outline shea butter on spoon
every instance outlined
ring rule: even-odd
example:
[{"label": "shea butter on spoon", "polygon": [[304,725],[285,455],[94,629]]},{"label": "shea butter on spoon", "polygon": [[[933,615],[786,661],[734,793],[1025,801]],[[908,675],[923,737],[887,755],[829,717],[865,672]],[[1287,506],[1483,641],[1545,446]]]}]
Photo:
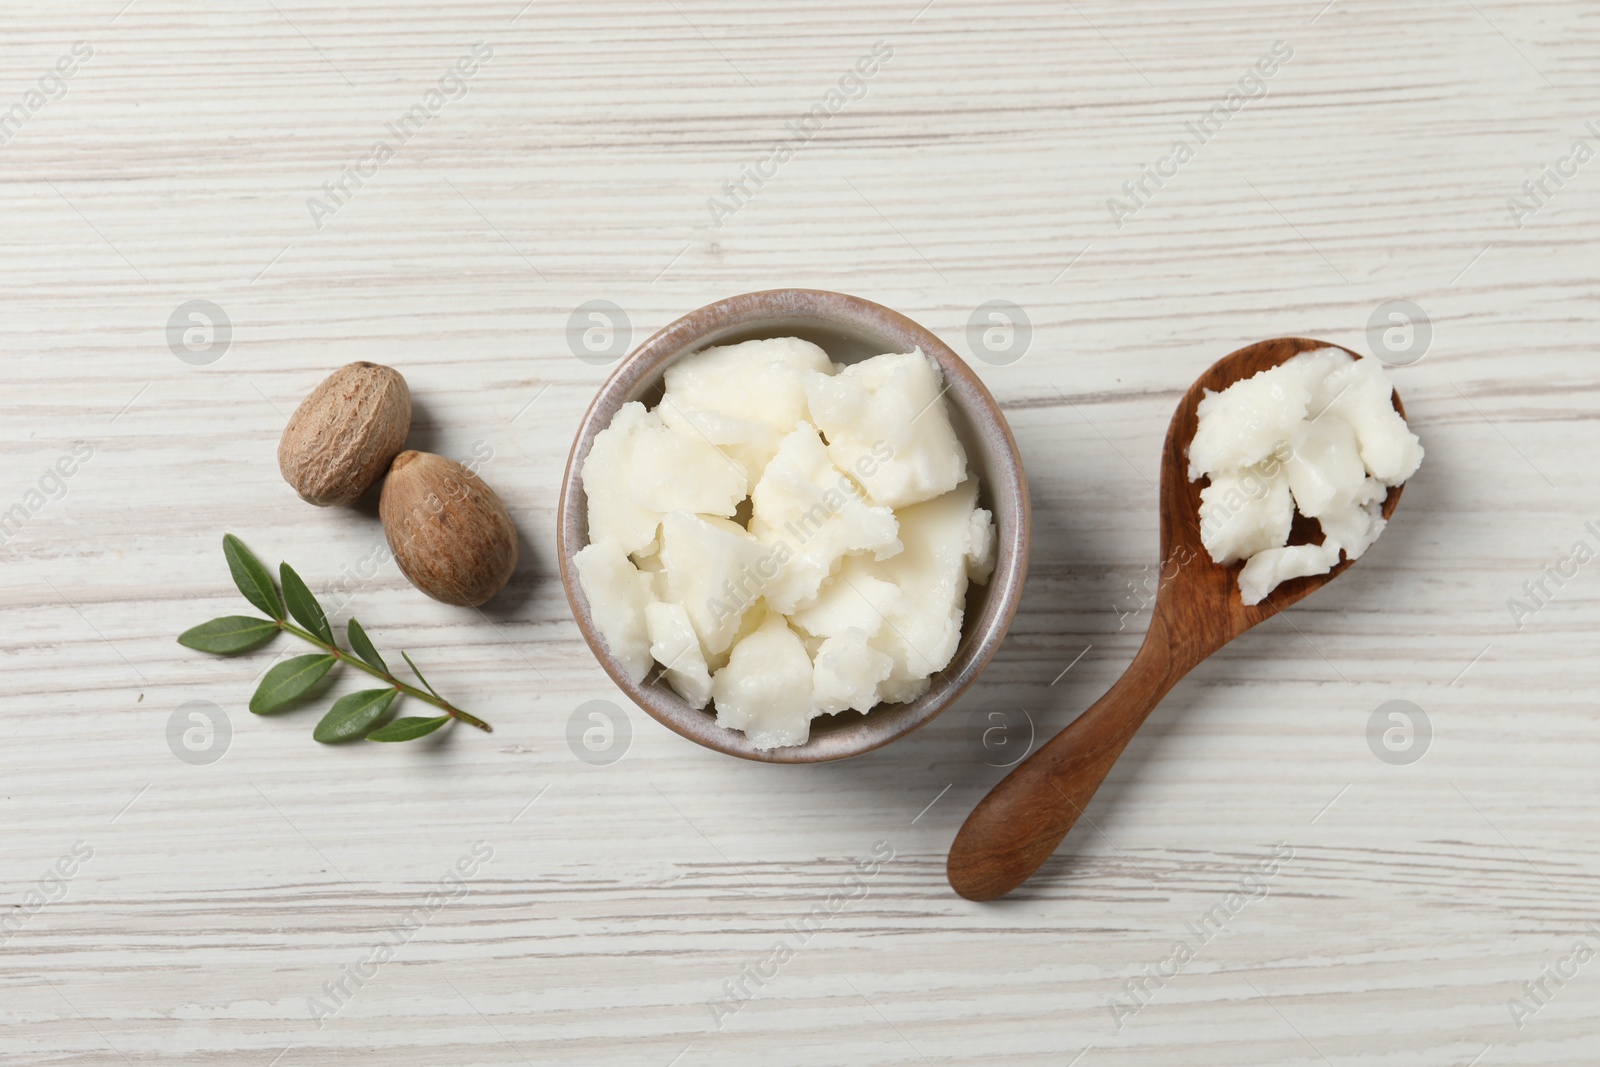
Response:
[{"label": "shea butter on spoon", "polygon": [[588,505],[589,543],[572,559],[600,635],[630,678],[638,682],[658,663],[669,685],[693,707],[714,706],[719,726],[743,731],[759,750],[805,743],[813,717],[917,699],[957,652],[969,582],[986,583],[995,563],[995,529],[949,416],[940,367],[920,351],[890,353],[841,367],[819,346],[791,336],[713,347],[681,360],[666,371],[664,396],[654,409],[626,403],[595,438],[580,474]]},{"label": "shea butter on spoon", "polygon": [[[1357,559],[1374,543],[1386,525],[1380,510],[1390,488],[1404,483],[1420,466],[1424,449],[1393,405],[1393,391],[1378,360],[1331,347],[1306,351],[1217,392],[1207,391],[1198,406],[1198,425],[1187,453],[1189,479],[1210,479],[1200,493],[1201,541],[1215,563],[1245,561],[1237,582],[1244,605],[1257,605],[1283,581],[1329,572],[1341,558]],[[1295,511],[1317,521],[1323,536],[1321,544],[1288,544]]]}]

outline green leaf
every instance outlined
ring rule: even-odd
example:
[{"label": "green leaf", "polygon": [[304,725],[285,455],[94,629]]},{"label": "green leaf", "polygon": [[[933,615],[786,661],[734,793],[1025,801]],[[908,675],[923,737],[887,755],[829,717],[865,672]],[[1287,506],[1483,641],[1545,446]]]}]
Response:
[{"label": "green leaf", "polygon": [[352,650],[367,664],[385,673],[389,673],[383,660],[375,649],[367,635],[356,619],[352,617],[347,626],[347,637]]},{"label": "green leaf", "polygon": [[272,639],[280,630],[274,621],[247,616],[228,616],[211,620],[185,631],[177,640],[184,646],[206,652],[225,655],[242,653],[259,647]]},{"label": "green leaf", "polygon": [[383,742],[400,742],[412,740],[434,732],[450,720],[449,714],[435,718],[411,717],[403,717],[367,735],[367,740]]},{"label": "green leaf", "polygon": [[402,651],[402,655],[408,664],[427,690],[437,699],[443,702],[443,699],[425,678],[420,670],[406,652]]},{"label": "green leaf", "polygon": [[328,673],[336,661],[334,656],[326,654],[310,654],[292,658],[276,665],[268,671],[250,702],[248,710],[259,715],[278,710],[303,695]]},{"label": "green leaf", "polygon": [[329,645],[334,645],[333,633],[322,608],[299,575],[286,563],[281,563],[280,570],[283,593],[289,611],[298,622],[314,635]]},{"label": "green leaf", "polygon": [[241,592],[250,603],[275,619],[281,620],[285,618],[285,612],[276,586],[270,574],[264,566],[236,536],[227,533],[223,540],[225,554],[232,576]]},{"label": "green leaf", "polygon": [[350,694],[340,698],[318,724],[313,733],[314,740],[324,743],[334,743],[352,740],[362,736],[381,718],[399,694],[394,688],[368,690]]}]

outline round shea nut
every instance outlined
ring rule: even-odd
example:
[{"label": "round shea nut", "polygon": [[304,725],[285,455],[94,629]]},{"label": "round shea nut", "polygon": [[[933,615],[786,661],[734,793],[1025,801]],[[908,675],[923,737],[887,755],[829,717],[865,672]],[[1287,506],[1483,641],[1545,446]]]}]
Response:
[{"label": "round shea nut", "polygon": [[517,534],[509,513],[496,493],[474,473],[452,460],[430,453],[406,450],[394,459],[380,493],[379,514],[391,550],[402,573],[420,590],[436,600],[455,605],[479,606],[502,590],[514,571],[518,557]]},{"label": "round shea nut", "polygon": [[411,399],[406,380],[395,369],[368,362],[353,362],[335,371],[320,383],[300,404],[285,427],[278,451],[279,467],[286,481],[306,501],[317,506],[350,505],[381,478],[404,445],[411,419]]}]

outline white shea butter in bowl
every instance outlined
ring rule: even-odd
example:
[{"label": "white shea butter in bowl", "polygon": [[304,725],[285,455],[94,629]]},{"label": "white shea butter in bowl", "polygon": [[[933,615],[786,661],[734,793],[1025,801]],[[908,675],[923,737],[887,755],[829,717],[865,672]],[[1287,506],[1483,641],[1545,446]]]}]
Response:
[{"label": "white shea butter in bowl", "polygon": [[969,583],[986,583],[996,563],[995,526],[950,415],[940,366],[920,350],[884,353],[849,365],[836,364],[821,346],[795,336],[713,346],[669,365],[659,403],[627,402],[595,437],[580,470],[588,517],[588,542],[572,559],[595,625],[618,664],[636,684],[655,670],[689,706],[714,712],[718,726],[743,732],[759,752],[806,743],[813,719],[918,699],[958,651]]}]

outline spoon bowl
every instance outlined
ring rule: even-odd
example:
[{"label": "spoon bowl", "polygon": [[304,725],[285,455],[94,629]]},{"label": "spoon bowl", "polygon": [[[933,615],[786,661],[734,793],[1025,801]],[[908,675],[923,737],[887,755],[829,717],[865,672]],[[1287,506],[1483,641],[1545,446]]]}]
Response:
[{"label": "spoon bowl", "polygon": [[[1330,572],[1285,581],[1257,605],[1244,605],[1236,589],[1243,561],[1224,566],[1213,562],[1200,540],[1201,481],[1189,481],[1187,451],[1198,426],[1198,406],[1207,391],[1217,392],[1308,350],[1340,347],[1304,338],[1278,338],[1247,346],[1218,361],[1200,376],[1178,403],[1165,440],[1160,483],[1160,572],[1156,601],[1146,636],[1130,667],[1101,699],[1004,778],[979,804],[959,830],[946,863],[950,885],[965,898],[982,901],[1004,896],[1032,875],[1064,839],[1137,729],[1171,688],[1199,663],[1228,642],[1338,577],[1354,562],[1343,558]],[[1290,544],[1319,541],[1318,524],[1296,513]],[[1403,486],[1391,487],[1381,509],[1386,520],[1394,514]],[[1405,416],[1397,392],[1393,407]]]}]

